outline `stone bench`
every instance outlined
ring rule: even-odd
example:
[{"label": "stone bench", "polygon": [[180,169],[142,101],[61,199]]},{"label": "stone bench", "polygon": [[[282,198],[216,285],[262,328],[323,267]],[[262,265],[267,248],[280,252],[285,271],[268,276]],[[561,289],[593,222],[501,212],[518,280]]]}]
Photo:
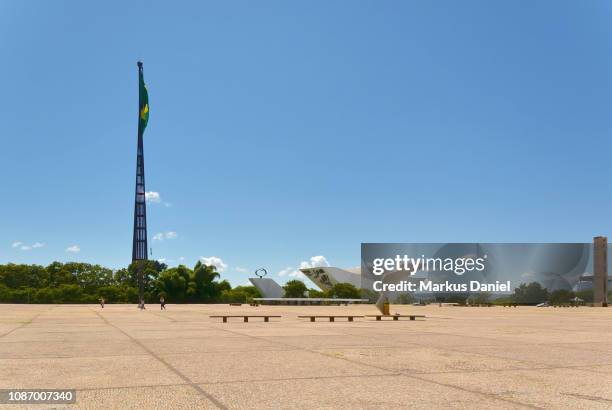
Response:
[{"label": "stone bench", "polygon": [[208,317],[213,318],[222,318],[222,323],[226,323],[228,318],[243,318],[244,322],[248,322],[250,317],[251,318],[264,318],[264,322],[269,322],[269,318],[279,318],[282,316],[276,315],[214,315]]},{"label": "stone bench", "polygon": [[383,317],[384,318],[393,318],[394,321],[396,321],[403,317],[407,317],[412,321],[417,319],[415,318],[424,318],[427,316],[423,315],[399,315],[401,314],[393,315],[384,315],[380,314],[382,315],[366,315],[366,317],[375,317],[377,321],[381,321]]},{"label": "stone bench", "polygon": [[328,318],[330,322],[334,322],[336,318],[347,318],[348,322],[353,322],[353,319],[357,317],[358,318],[362,318],[365,316],[359,315],[304,315],[302,316],[298,316],[298,318],[309,318],[311,322],[315,322],[316,317],[317,318]]}]

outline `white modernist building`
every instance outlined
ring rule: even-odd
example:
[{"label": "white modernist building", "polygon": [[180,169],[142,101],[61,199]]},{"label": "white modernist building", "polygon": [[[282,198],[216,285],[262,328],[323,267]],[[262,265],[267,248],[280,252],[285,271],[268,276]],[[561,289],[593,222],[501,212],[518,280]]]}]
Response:
[{"label": "white modernist building", "polygon": [[283,288],[276,282],[270,278],[263,278],[259,277],[257,278],[249,278],[249,281],[253,284],[264,298],[282,298],[285,292]]},{"label": "white modernist building", "polygon": [[[361,288],[361,271],[360,267],[348,269],[342,269],[334,267],[317,267],[313,268],[301,269],[299,270],[314,283],[318,287],[323,291],[331,289],[336,283],[349,283],[357,288]],[[270,278],[249,278],[249,280],[258,290],[264,298],[282,298],[284,295],[284,290],[277,282]]]},{"label": "white modernist building", "polygon": [[349,283],[357,288],[361,288],[361,268],[359,267],[346,269],[342,269],[334,267],[315,267],[309,268],[300,269],[301,272],[313,282],[322,290],[330,290],[336,283]]},{"label": "white modernist building", "polygon": [[[360,303],[368,302],[368,299],[350,299],[328,298],[284,298],[284,290],[277,282],[270,278],[249,278],[249,281],[256,287],[264,298],[254,298],[255,302],[271,304],[337,304]],[[360,267],[355,270],[349,271],[331,267],[324,268],[313,268],[310,274],[313,276],[306,275],[322,290],[330,290],[335,283],[350,283],[359,289],[360,285]],[[326,269],[327,271],[322,271],[319,269]],[[305,269],[302,269],[303,274]]]},{"label": "white modernist building", "polygon": [[[344,269],[333,267],[315,267],[300,269],[300,271],[319,287],[323,290],[328,290],[338,283],[349,283],[358,288],[372,289],[373,283],[364,282],[372,279],[362,278],[361,273],[361,267]],[[407,279],[416,282],[423,280],[423,277],[406,278],[406,272],[392,272],[385,275],[385,283],[396,283]],[[409,292],[378,292],[379,294],[376,305],[380,311],[384,313],[383,305],[391,299],[399,294]]]},{"label": "white modernist building", "polygon": [[[328,290],[338,283],[349,283],[359,289],[363,286],[360,267],[346,269],[342,269],[334,267],[314,267],[312,268],[308,268],[300,269],[301,272],[313,282],[322,290]],[[376,305],[379,310],[384,314],[383,305],[388,299],[384,293],[380,293]]]},{"label": "white modernist building", "polygon": [[[300,269],[300,271],[319,287],[323,290],[328,290],[338,283],[349,283],[358,288],[372,288],[372,279],[362,278],[360,267],[345,269],[334,267],[316,267]],[[403,280],[408,280],[416,282],[423,280],[423,277],[406,277],[406,273],[400,271],[387,273],[384,278],[384,283],[397,283]]]}]

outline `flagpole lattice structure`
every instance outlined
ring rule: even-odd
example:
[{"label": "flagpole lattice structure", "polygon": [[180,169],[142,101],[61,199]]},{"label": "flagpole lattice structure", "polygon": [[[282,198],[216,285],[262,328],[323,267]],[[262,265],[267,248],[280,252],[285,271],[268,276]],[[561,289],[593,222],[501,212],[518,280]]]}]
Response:
[{"label": "flagpole lattice structure", "polygon": [[[139,72],[139,98],[137,159],[136,176],[133,239],[132,262],[147,260],[147,249],[148,251],[147,236],[146,200],[145,193],[145,174],[143,136],[148,120],[149,111],[148,98],[148,93],[144,83],[143,72],[143,65],[140,61],[137,63]],[[138,280],[140,301],[144,299],[144,288],[142,267],[138,267]]]}]

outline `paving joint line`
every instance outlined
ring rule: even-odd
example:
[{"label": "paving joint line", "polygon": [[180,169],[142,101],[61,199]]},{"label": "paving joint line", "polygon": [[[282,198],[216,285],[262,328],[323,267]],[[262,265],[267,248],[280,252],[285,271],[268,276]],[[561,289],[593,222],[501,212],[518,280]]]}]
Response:
[{"label": "paving joint line", "polygon": [[[283,345],[295,347],[297,349],[321,355],[326,357],[345,361],[349,363],[372,368],[390,373],[385,376],[402,376],[445,387],[483,396],[497,400],[529,408],[538,409],[542,409],[544,408],[501,397],[495,394],[472,390],[458,386],[453,385],[426,379],[421,377],[401,371],[392,370],[379,366],[362,363],[342,357],[333,356],[314,350],[281,342],[274,342]],[[213,327],[227,332],[246,336],[258,340],[270,341],[261,337],[244,334],[226,329],[214,325]],[[377,375],[381,377],[386,375]]]},{"label": "paving joint line", "polygon": [[43,314],[48,312],[56,308],[58,306],[53,306],[48,309],[40,312],[28,320],[26,322],[22,323],[16,327],[1,335],[0,334],[0,338],[2,338],[9,335],[15,331],[16,331],[25,327],[32,323],[33,321]]},{"label": "paving joint line", "polygon": [[[567,369],[572,369],[589,373],[604,373],[596,371],[590,371],[582,368],[592,366],[596,366],[596,364],[556,366],[541,362],[518,359],[513,359],[498,355],[462,350],[456,348],[441,346],[433,346],[416,342],[411,342],[411,344],[421,347],[430,348],[445,351],[460,353],[465,353],[472,354],[488,358],[499,359],[517,362],[537,367],[524,368],[506,369],[467,370],[461,371],[437,372],[417,372],[420,374],[448,374],[467,373],[490,372],[519,371],[542,370]],[[348,335],[338,332],[348,337],[349,336],[360,337],[368,339],[379,340],[380,336],[356,335]],[[536,343],[528,345],[539,346],[549,346],[545,343]],[[449,334],[444,333],[443,335],[450,335],[460,337],[459,335]],[[403,346],[392,346],[395,348],[400,348]],[[434,332],[427,332],[425,333],[438,334]],[[489,347],[499,347],[497,346],[486,346]]]},{"label": "paving joint line", "polygon": [[150,354],[153,357],[178,376],[201,395],[207,399],[217,407],[220,409],[227,409],[227,407],[213,396],[207,392],[200,386],[173,366],[143,344],[138,340],[134,338],[122,329],[110,322],[98,312],[94,310],[92,310],[95,314],[107,324],[116,329],[128,337],[134,343]]}]

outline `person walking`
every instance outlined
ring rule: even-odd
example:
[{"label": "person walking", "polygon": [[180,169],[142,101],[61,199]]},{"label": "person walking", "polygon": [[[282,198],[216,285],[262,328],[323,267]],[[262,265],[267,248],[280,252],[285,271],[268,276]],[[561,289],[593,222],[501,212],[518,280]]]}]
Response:
[{"label": "person walking", "polygon": [[99,303],[100,301],[100,305],[103,310],[105,303],[105,302],[104,298],[100,298]]},{"label": "person walking", "polygon": [[163,296],[161,296],[160,299],[160,310],[166,310],[165,304],[165,300]]}]

